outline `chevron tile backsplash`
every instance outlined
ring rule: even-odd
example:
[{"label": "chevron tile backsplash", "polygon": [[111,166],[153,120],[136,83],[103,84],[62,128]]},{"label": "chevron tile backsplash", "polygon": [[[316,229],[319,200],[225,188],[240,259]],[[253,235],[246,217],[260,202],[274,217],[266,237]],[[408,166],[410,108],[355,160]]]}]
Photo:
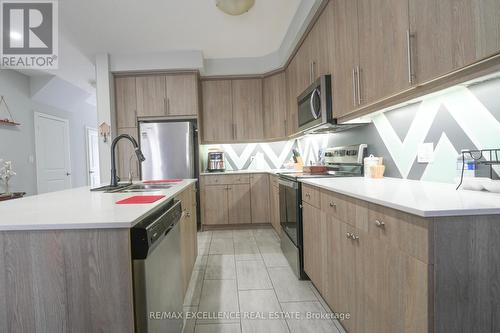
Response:
[{"label": "chevron tile backsplash", "polygon": [[[298,148],[306,163],[315,162],[320,148],[351,144],[368,143],[369,153],[379,156],[383,156],[387,167],[386,176],[422,180],[454,183],[456,175],[456,159],[461,149],[477,149],[500,148],[500,78],[468,87],[458,86],[428,97],[415,104],[378,114],[372,117],[372,124],[341,133],[306,136],[296,140],[270,143],[235,144],[214,146],[225,150],[227,167],[232,170],[282,168],[292,158],[292,148]],[[433,163],[417,163],[418,148],[423,143],[434,143],[434,157]],[[213,146],[206,145],[201,148],[202,159],[206,159],[206,151]],[[500,168],[496,172],[500,174]]]}]

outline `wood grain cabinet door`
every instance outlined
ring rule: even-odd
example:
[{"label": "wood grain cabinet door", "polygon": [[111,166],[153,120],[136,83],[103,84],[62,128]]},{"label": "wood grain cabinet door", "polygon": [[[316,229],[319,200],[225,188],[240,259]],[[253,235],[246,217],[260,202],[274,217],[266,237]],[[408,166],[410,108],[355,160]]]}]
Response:
[{"label": "wood grain cabinet door", "polygon": [[416,78],[417,82],[422,83],[473,63],[478,60],[494,54],[500,52],[500,26],[497,21],[500,14],[500,2],[495,0],[410,0],[410,15],[411,31],[414,36],[412,40],[412,48]]},{"label": "wood grain cabinet door", "polygon": [[241,80],[232,80],[233,117],[233,119],[235,130],[235,137],[237,141],[263,140],[264,136],[263,121],[262,79],[243,79]]},{"label": "wood grain cabinet door", "polygon": [[136,109],[137,109],[136,86],[136,77],[116,77],[114,81],[115,85],[115,102],[116,106],[117,128],[132,128],[137,126]]},{"label": "wood grain cabinet door", "polygon": [[234,184],[232,185],[228,185],[228,212],[229,224],[242,224],[251,223],[252,220],[251,215],[250,184]]},{"label": "wood grain cabinet door", "polygon": [[280,72],[280,73],[272,75],[263,79],[263,111],[264,133],[264,137],[267,139],[286,138],[286,112],[287,114],[286,105],[286,89],[285,72]]},{"label": "wood grain cabinet door", "polygon": [[137,116],[142,117],[157,117],[166,116],[166,79],[164,75],[150,75],[146,76],[137,76],[136,81],[137,107]]},{"label": "wood grain cabinet door", "polygon": [[250,174],[251,198],[251,207],[252,223],[270,223],[270,204],[269,181],[269,174]]},{"label": "wood grain cabinet door", "polygon": [[313,79],[316,79],[320,76],[334,73],[333,72],[333,44],[334,40],[332,34],[334,31],[334,1],[329,1],[318,19],[311,32],[313,34],[314,52],[313,64],[312,68],[313,74]]},{"label": "wood grain cabinet door", "polygon": [[234,139],[233,115],[232,108],[233,103],[232,96],[232,84],[231,80],[207,80],[202,82],[202,142],[232,142]]},{"label": "wood grain cabinet door", "polygon": [[332,81],[333,97],[333,116],[336,118],[348,114],[358,107],[357,86],[357,78],[356,69],[359,64],[358,31],[358,23],[357,6],[358,0],[332,0],[333,8],[333,77]]},{"label": "wood grain cabinet door", "polygon": [[304,262],[304,269],[314,285],[323,294],[325,290],[325,276],[324,272],[327,268],[326,263],[322,261],[327,256],[326,248],[324,248],[324,241],[326,241],[326,236],[322,231],[321,211],[307,203],[303,203],[303,240]]},{"label": "wood grain cabinet door", "polygon": [[167,116],[198,116],[198,82],[196,74],[172,74],[166,76],[166,85],[167,89],[166,100]]},{"label": "wood grain cabinet door", "polygon": [[408,45],[407,34],[409,29],[408,8],[408,1],[394,0],[358,0],[359,51],[360,59],[360,75],[359,93],[362,104],[374,102],[404,90],[411,86],[410,81],[408,57]]},{"label": "wood grain cabinet door", "polygon": [[287,101],[286,124],[286,135],[288,136],[292,135],[296,133],[298,129],[298,105],[297,101],[298,93],[298,83],[297,85],[298,77],[298,61],[296,55],[291,61],[286,69],[285,73],[286,77],[287,95]]},{"label": "wood grain cabinet door", "polygon": [[228,187],[225,185],[211,185],[204,187],[204,218],[203,223],[209,225],[228,224]]}]

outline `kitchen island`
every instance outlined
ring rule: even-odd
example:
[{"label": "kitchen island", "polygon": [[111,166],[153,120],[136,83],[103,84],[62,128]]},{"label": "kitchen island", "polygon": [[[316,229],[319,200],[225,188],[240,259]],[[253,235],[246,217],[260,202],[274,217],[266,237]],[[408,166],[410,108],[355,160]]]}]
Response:
[{"label": "kitchen island", "polygon": [[[186,212],[181,220],[181,232],[182,254],[184,286],[185,291],[196,253],[196,221],[195,180],[183,180],[169,188],[153,192],[129,193],[114,193],[92,192],[86,187],[28,197],[21,199],[0,203],[0,332],[134,332],[134,312],[130,228],[174,197],[183,201],[182,209]],[[134,195],[165,195],[160,201],[150,204],[117,205],[118,201]],[[190,241],[182,242],[182,237],[189,237]]]}]

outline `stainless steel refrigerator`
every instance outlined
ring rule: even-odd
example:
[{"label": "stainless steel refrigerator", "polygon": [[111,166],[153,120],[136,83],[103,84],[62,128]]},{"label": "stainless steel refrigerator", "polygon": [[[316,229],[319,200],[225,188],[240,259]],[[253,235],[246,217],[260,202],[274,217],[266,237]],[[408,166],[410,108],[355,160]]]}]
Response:
[{"label": "stainless steel refrigerator", "polygon": [[157,180],[197,178],[197,173],[196,160],[195,156],[197,147],[195,138],[196,132],[194,123],[187,121],[178,121],[174,122],[139,122],[140,147],[146,159],[141,166],[141,176],[142,180]]}]

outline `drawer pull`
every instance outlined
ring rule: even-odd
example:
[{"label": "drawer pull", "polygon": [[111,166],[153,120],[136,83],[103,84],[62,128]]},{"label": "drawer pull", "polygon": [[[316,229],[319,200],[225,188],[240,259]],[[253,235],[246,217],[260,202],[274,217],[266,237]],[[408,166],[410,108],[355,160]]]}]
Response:
[{"label": "drawer pull", "polygon": [[351,235],[351,239],[355,241],[358,241],[359,240],[359,236],[352,234]]},{"label": "drawer pull", "polygon": [[310,198],[310,194],[308,193],[307,192],[305,196],[309,198]]},{"label": "drawer pull", "polygon": [[346,234],[346,238],[348,239],[352,239],[352,235],[353,236],[351,233],[347,232]]},{"label": "drawer pull", "polygon": [[336,208],[336,204],[332,202],[330,202],[329,205],[330,207],[335,208]]},{"label": "drawer pull", "polygon": [[385,223],[383,221],[375,220],[375,225],[380,228],[384,228],[385,227]]}]

